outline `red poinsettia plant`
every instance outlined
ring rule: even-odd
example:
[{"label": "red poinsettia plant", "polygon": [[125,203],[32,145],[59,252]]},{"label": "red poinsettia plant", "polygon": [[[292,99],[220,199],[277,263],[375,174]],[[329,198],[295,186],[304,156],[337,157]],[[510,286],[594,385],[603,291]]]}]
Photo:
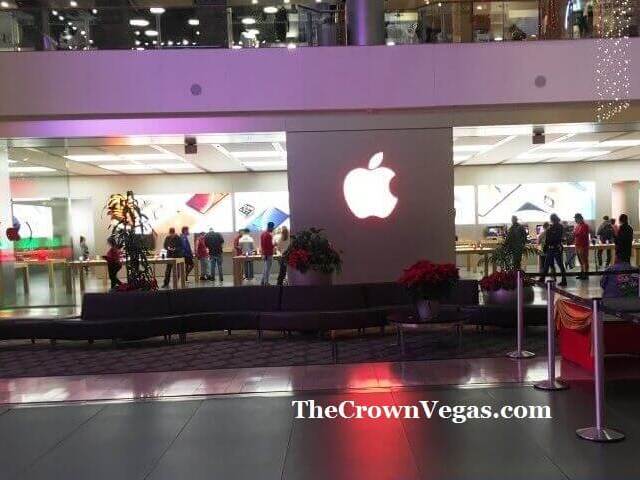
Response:
[{"label": "red poinsettia plant", "polygon": [[501,289],[508,290],[515,290],[517,287],[517,270],[503,270],[501,271],[497,271],[481,279],[480,286],[483,291],[496,291]]},{"label": "red poinsettia plant", "polygon": [[310,252],[308,250],[301,248],[297,248],[291,250],[288,254],[287,262],[288,266],[300,271],[306,271],[309,269],[311,256]]},{"label": "red poinsettia plant", "polygon": [[404,270],[403,274],[397,281],[406,288],[414,299],[435,300],[439,300],[448,295],[459,279],[459,274],[458,269],[455,264],[447,263],[440,264],[431,262],[427,260],[421,260]]},{"label": "red poinsettia plant", "polygon": [[137,291],[135,292],[144,291],[154,291],[158,290],[158,285],[155,279],[150,280],[150,281],[142,279],[142,280],[125,283],[121,283],[116,289],[117,292],[130,292]]}]

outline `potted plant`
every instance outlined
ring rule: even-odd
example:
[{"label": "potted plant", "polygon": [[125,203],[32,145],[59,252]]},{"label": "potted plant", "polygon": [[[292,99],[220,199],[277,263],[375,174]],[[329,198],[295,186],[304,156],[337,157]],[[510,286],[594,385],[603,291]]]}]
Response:
[{"label": "potted plant", "polygon": [[406,288],[415,303],[419,318],[424,321],[432,321],[438,318],[440,306],[440,300],[448,295],[459,279],[459,273],[455,264],[447,263],[441,264],[433,263],[427,260],[420,260],[405,270],[398,282]]},{"label": "potted plant", "polygon": [[[480,283],[480,287],[484,296],[484,304],[512,304],[517,302],[517,270],[501,270],[493,273],[481,279]],[[534,297],[533,287],[525,279],[524,290],[524,298],[525,302],[530,303],[533,301]]]},{"label": "potted plant", "polygon": [[288,266],[288,277],[290,285],[330,285],[333,281],[333,274],[341,272],[342,262],[340,254],[331,244],[321,229],[311,228],[291,236],[291,244],[283,255],[283,259]]},{"label": "potted plant", "polygon": [[[487,261],[496,266],[497,271],[481,279],[480,286],[484,299],[484,304],[512,304],[517,302],[517,275],[522,259],[526,260],[530,255],[538,255],[538,251],[535,246],[523,244],[508,236],[502,244],[498,245],[488,257]],[[532,284],[525,279],[524,286],[524,298],[526,303],[531,303],[534,298],[534,292]]]},{"label": "potted plant", "polygon": [[111,195],[106,207],[107,213],[110,219],[110,228],[111,235],[115,240],[118,247],[122,249],[125,255],[126,281],[118,287],[117,291],[121,292],[140,291],[156,291],[158,287],[153,270],[148,260],[150,253],[143,237],[151,228],[148,224],[148,220],[133,192],[129,190],[125,195],[119,194]]}]

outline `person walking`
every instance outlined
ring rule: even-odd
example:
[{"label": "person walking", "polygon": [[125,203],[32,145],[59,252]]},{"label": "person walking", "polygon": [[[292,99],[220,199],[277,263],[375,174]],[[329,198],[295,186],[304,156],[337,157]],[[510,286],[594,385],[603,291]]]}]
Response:
[{"label": "person walking", "polygon": [[562,286],[567,286],[565,266],[563,260],[563,246],[562,244],[564,229],[557,214],[552,214],[550,217],[551,224],[546,233],[543,251],[545,255],[545,262],[540,280],[543,283],[551,267],[556,263],[561,273],[561,282],[557,285]]},{"label": "person walking", "polygon": [[[543,271],[546,257],[544,250],[545,241],[547,232],[550,226],[550,222],[545,222],[543,225],[541,230],[537,237],[537,243],[540,249],[539,262],[539,271],[541,272]],[[551,271],[555,276],[555,267],[551,265]]]},{"label": "person walking", "polygon": [[504,243],[511,249],[512,263],[514,270],[521,270],[522,257],[527,240],[527,234],[526,230],[518,221],[518,217],[514,215],[511,219],[512,224],[508,230]]},{"label": "person walking", "polygon": [[[90,251],[85,237],[80,235],[79,242],[79,248],[80,252],[79,259],[81,261],[86,261],[90,260]],[[86,275],[90,274],[89,273],[89,267],[85,265],[81,268],[83,268]]]},{"label": "person walking", "polygon": [[244,278],[247,280],[253,280],[254,276],[254,265],[252,260],[248,258],[253,254],[255,250],[253,237],[250,234],[250,229],[244,229],[238,243],[240,248],[239,256],[240,255],[247,257],[247,260],[245,260],[243,265],[244,273]]},{"label": "person walking", "polygon": [[107,240],[108,249],[103,258],[107,263],[107,268],[112,290],[115,290],[122,282],[118,278],[118,273],[122,267],[121,255],[122,253],[118,247],[116,241],[113,237],[109,237]]},{"label": "person walking", "polygon": [[190,243],[189,234],[189,227],[183,226],[181,230],[181,234],[180,236],[182,252],[184,258],[185,266],[185,282],[188,283],[188,278],[190,274],[194,267],[194,257],[192,248]]},{"label": "person walking", "polygon": [[[613,244],[615,236],[613,227],[610,220],[609,216],[604,216],[603,221],[597,230],[596,234],[600,241],[600,243],[604,245]],[[597,262],[599,267],[603,267],[603,249],[599,248],[597,251]],[[612,255],[610,248],[606,248],[606,267],[609,267],[611,265]]]},{"label": "person walking", "polygon": [[279,230],[274,239],[274,243],[278,252],[280,256],[279,261],[279,270],[277,282],[277,286],[282,286],[286,277],[287,273],[287,265],[285,260],[283,256],[289,247],[290,243],[290,234],[288,228],[285,226],[281,226]]},{"label": "person walking", "polygon": [[205,281],[208,277],[208,266],[209,252],[205,243],[205,234],[199,234],[196,244],[196,256],[199,262],[200,268],[200,281]]},{"label": "person walking", "polygon": [[614,237],[616,237],[618,235],[619,227],[616,223],[616,219],[615,218],[611,218],[610,221],[611,224],[614,232]]},{"label": "person walking", "polygon": [[616,257],[616,261],[625,262],[630,263],[632,251],[633,236],[634,234],[633,229],[628,222],[628,216],[625,214],[621,214],[619,218],[619,228],[618,233],[615,238]]},{"label": "person walking", "polygon": [[576,213],[574,217],[576,224],[574,230],[574,242],[577,256],[579,260],[581,274],[575,278],[582,280],[588,280],[589,258],[590,230],[581,213]]},{"label": "person walking", "polygon": [[218,276],[221,286],[224,280],[223,273],[223,251],[224,239],[220,233],[215,232],[212,227],[205,236],[205,244],[209,252],[210,268],[210,273],[209,280],[216,282],[215,281],[216,269],[217,267]]},{"label": "person walking", "polygon": [[[181,239],[176,233],[175,228],[171,227],[167,236],[164,241],[163,246],[167,253],[166,254],[168,259],[178,258],[182,258],[182,250]],[[167,288],[168,289],[174,264],[170,262],[166,265],[164,281],[162,287],[163,288]],[[176,276],[177,272],[175,272]]]},{"label": "person walking", "polygon": [[265,286],[269,284],[269,279],[271,272],[274,251],[273,232],[275,226],[273,222],[269,222],[267,225],[267,230],[262,233],[260,238],[261,254],[264,260],[264,267],[261,285]]}]

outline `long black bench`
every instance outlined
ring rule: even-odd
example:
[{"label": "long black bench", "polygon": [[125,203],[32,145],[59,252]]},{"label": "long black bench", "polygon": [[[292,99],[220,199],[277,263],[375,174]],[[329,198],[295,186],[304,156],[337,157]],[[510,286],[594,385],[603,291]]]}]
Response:
[{"label": "long black bench", "polygon": [[[190,332],[222,330],[255,330],[259,337],[264,330],[301,331],[333,331],[345,329],[362,329],[370,327],[384,327],[387,315],[392,311],[413,309],[412,302],[401,285],[393,283],[297,287],[244,287],[187,289],[155,292],[103,293],[90,293],[83,296],[81,317],[74,319],[52,319],[8,320],[0,322],[0,339],[29,339],[44,338],[54,340],[138,339],[159,336],[170,337],[177,334],[184,338]],[[463,279],[444,303],[442,315],[453,314],[462,306],[478,306],[478,282]]]}]

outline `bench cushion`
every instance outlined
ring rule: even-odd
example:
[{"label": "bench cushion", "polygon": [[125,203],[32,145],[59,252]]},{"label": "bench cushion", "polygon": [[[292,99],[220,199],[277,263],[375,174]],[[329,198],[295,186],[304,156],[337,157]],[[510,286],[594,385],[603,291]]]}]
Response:
[{"label": "bench cushion", "polygon": [[291,286],[283,287],[281,301],[281,311],[286,312],[314,312],[359,309],[366,308],[364,295],[364,291],[361,285],[337,285],[333,286]]},{"label": "bench cushion", "polygon": [[327,330],[354,329],[380,325],[376,318],[371,315],[369,309],[350,309],[348,310],[342,310],[310,312],[273,312],[260,314],[259,323],[261,330],[285,330],[294,331]]},{"label": "bench cushion", "polygon": [[246,286],[248,287],[204,288],[174,290],[170,292],[171,313],[175,315],[193,314],[207,312],[213,312],[217,313],[226,312],[271,311],[277,310],[279,301],[280,291],[279,287]]},{"label": "bench cushion", "polygon": [[220,330],[258,330],[258,312],[245,312],[239,311],[237,312],[214,312],[186,314],[180,316],[180,333]]},{"label": "bench cushion", "polygon": [[82,305],[82,319],[87,320],[96,321],[114,319],[159,317],[170,315],[169,292],[134,292],[112,293],[88,293],[83,296]]}]

